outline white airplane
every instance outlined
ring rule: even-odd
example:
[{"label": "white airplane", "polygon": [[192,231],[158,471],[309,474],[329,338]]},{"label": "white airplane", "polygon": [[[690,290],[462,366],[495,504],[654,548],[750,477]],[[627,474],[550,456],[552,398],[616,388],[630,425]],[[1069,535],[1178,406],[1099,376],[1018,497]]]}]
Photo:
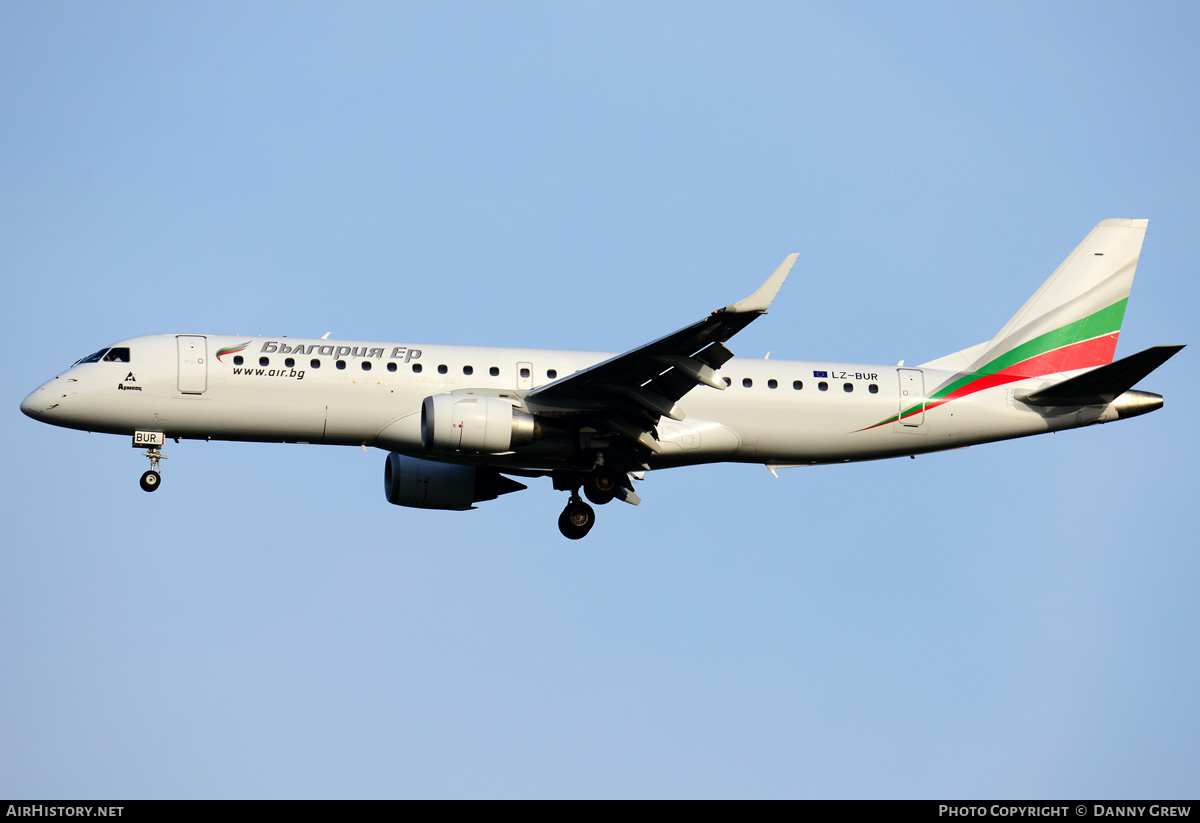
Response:
[{"label": "white airplane", "polygon": [[140,484],[148,492],[159,488],[161,450],[167,438],[348,445],[386,449],[384,484],[387,501],[400,506],[457,510],[527,487],[513,478],[551,477],[554,488],[572,493],[558,523],[566,538],[581,539],[595,523],[592,503],[640,502],[632,486],[647,470],[723,461],[764,464],[770,469],[907,456],[1123,419],[1161,408],[1163,397],[1131,388],[1183,347],[1157,346],[1112,363],[1147,221],[1110,218],[1098,224],[1000,331],[983,343],[915,367],[735,358],[725,343],[769,308],[798,256],[790,254],[755,293],[669,335],[621,354],[312,339],[173,334],[127,338],[84,358],[25,397],[20,409],[33,419],[68,428],[124,435],[152,461]]}]

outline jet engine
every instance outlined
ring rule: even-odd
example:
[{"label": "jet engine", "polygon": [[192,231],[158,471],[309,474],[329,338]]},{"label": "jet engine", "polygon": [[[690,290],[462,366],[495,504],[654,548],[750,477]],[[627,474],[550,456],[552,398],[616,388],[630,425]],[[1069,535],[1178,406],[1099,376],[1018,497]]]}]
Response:
[{"label": "jet engine", "polygon": [[423,445],[427,450],[447,452],[494,453],[509,451],[514,447],[532,443],[540,433],[534,416],[517,408],[503,398],[456,394],[441,394],[424,398],[421,414],[421,426]]},{"label": "jet engine", "polygon": [[473,503],[495,499],[500,495],[525,489],[526,486],[490,468],[439,462],[390,453],[385,462],[385,494],[390,503],[402,506],[431,509],[464,510],[474,508]]}]

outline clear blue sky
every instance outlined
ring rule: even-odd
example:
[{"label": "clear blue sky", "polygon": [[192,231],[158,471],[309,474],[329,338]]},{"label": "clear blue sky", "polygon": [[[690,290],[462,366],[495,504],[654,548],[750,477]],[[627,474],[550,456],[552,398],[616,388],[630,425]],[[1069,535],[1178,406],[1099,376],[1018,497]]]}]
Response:
[{"label": "clear blue sky", "polygon": [[734,340],[739,355],[918,363],[989,338],[1097,221],[1114,216],[1151,219],[1118,353],[1197,340],[1199,11],[1190,3],[709,4],[9,3],[0,6],[0,295],[8,341],[0,580],[0,797],[512,796],[1195,797],[1200,791],[1200,625],[1195,350],[1190,347],[1142,384],[1167,396],[1164,410],[1126,423],[909,460],[770,473],[760,467],[718,466],[650,474],[640,507],[609,505],[586,541],[566,542],[554,525],[565,498],[544,482],[465,514],[389,507],[382,494],[383,453],[334,448],[189,442],[168,448],[163,490],[148,496],[136,487],[146,462],[124,439],[49,428],[19,414],[20,398],[77,358],[121,337],[158,332],[235,333],[619,350],[650,340],[750,292],[789,251],[802,257],[771,313]]}]

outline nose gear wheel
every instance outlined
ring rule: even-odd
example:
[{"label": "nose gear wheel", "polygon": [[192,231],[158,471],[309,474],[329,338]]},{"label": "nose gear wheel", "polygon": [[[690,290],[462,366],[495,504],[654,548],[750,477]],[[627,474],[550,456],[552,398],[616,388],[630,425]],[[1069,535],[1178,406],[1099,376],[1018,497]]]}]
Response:
[{"label": "nose gear wheel", "polygon": [[152,492],[157,490],[161,483],[161,475],[159,471],[159,462],[168,458],[160,452],[159,446],[152,446],[147,450],[141,454],[151,460],[151,469],[143,474],[140,479],[140,487],[147,492]]}]

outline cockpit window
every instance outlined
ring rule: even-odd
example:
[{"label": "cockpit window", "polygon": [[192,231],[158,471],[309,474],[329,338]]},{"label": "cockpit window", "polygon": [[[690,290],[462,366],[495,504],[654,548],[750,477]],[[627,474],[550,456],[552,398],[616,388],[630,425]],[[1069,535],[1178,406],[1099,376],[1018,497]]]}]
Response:
[{"label": "cockpit window", "polygon": [[108,352],[107,348],[77,360],[74,365],[99,362],[102,357]]},{"label": "cockpit window", "polygon": [[117,362],[126,363],[130,362],[130,349],[127,347],[112,347],[103,349],[77,361],[73,365],[101,362]]}]

